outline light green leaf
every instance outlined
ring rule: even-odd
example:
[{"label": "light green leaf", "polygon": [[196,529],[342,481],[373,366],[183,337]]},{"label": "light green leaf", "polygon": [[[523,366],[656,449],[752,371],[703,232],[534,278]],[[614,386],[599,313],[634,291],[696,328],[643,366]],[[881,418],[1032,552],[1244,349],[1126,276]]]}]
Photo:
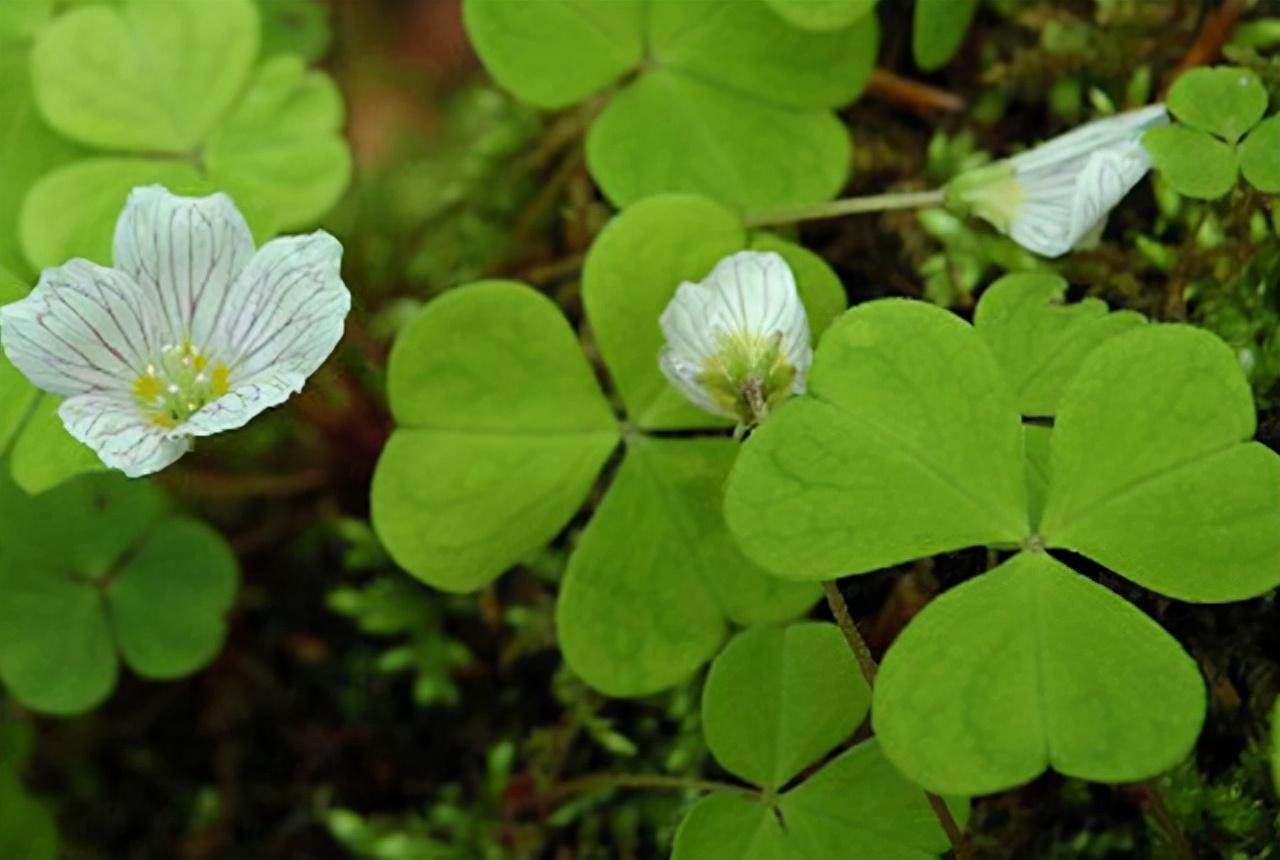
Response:
[{"label": "light green leaf", "polygon": [[719,648],[729,621],[746,624],[787,620],[803,613],[821,593],[815,586],[786,583],[769,576],[742,557],[725,530],[720,511],[720,491],[738,446],[727,438],[659,439],[638,437],[630,440],[624,462],[572,555],[557,606],[557,632],[565,660],[588,684],[611,696],[639,696],[665,689],[688,677]]},{"label": "light green leaf", "polygon": [[1051,273],[1019,273],[1003,276],[984,292],[975,312],[974,325],[1002,368],[1023,416],[1050,417],[1054,415],[1062,388],[1091,351],[1108,338],[1144,323],[1142,314],[1126,311],[1109,314],[1106,303],[1095,298],[1067,305],[1062,303],[1068,282]]},{"label": "light green leaf", "polygon": [[220,649],[226,631],[223,616],[234,600],[237,583],[237,562],[229,547],[216,532],[194,519],[168,519],[146,537],[142,546],[129,556],[105,594],[109,617],[124,660],[140,676],[156,679],[174,679],[188,674],[210,662]]},{"label": "light green leaf", "polygon": [[904,561],[974,545],[1018,544],[1029,532],[1021,426],[1014,401],[990,353],[972,328],[950,313],[920,302],[882,299],[855,307],[829,329],[816,352],[807,395],[787,402],[747,441],[729,480],[726,496],[726,520],[747,555],[778,575],[793,579],[818,580],[871,571]]},{"label": "light green leaf", "polygon": [[252,201],[257,209],[270,214],[272,232],[294,230],[313,225],[338,201],[351,176],[350,152],[341,134],[344,115],[343,100],[331,78],[319,72],[308,72],[299,57],[288,55],[269,60],[259,69],[252,84],[231,113],[213,130],[203,151],[211,183],[237,200]]},{"label": "light green leaf", "polygon": [[1229,67],[1191,69],[1181,75],[1170,89],[1166,102],[1169,111],[1180,121],[1186,125],[1220,137],[1233,144],[1262,118],[1267,106],[1267,93],[1256,73],[1249,69]]},{"label": "light green leaf", "polygon": [[1142,141],[1152,157],[1153,165],[1179,194],[1198,199],[1214,199],[1224,196],[1235,186],[1239,168],[1237,154],[1234,148],[1204,131],[1176,125],[1165,125],[1150,129],[1144,135]]},{"label": "light green leaf", "polygon": [[[781,796],[775,806],[743,797],[713,793],[693,807],[678,831],[672,860],[914,860],[932,860],[946,850],[948,843],[930,809],[923,791],[903,778],[885,759],[874,739],[846,751],[792,791]],[[966,820],[967,803],[950,802],[960,821]]]},{"label": "light green leaf", "polygon": [[1261,123],[1251,131],[1239,148],[1240,165],[1246,180],[1258,190],[1270,194],[1280,194],[1280,115],[1274,115]]},{"label": "light green leaf", "polygon": [[863,16],[857,24],[834,32],[818,32],[799,29],[782,21],[767,4],[758,0],[651,0],[648,35],[654,62],[658,67],[679,72],[688,80],[706,81],[754,98],[796,108],[831,108],[846,105],[861,93],[875,64],[879,27],[874,16]]},{"label": "light green leaf", "polygon": [[265,58],[281,54],[294,54],[309,62],[316,62],[328,52],[332,38],[332,29],[330,21],[330,8],[320,0],[257,0],[261,21],[261,53]]},{"label": "light green leaf", "polygon": [[[40,394],[12,364],[0,348],[0,457],[6,452],[20,429],[26,422]],[[0,271],[0,306],[19,300],[27,294],[28,286],[6,272]]]},{"label": "light green leaf", "polygon": [[804,622],[786,626],[756,626],[737,635],[713,662],[703,691],[702,718],[707,745],[718,763],[735,776],[767,788],[778,789],[850,736],[867,714],[872,694],[837,626],[823,622]]},{"label": "light green leaf", "polygon": [[[53,567],[92,580],[104,577],[141,532],[158,521],[167,510],[167,500],[148,482],[130,480],[115,472],[100,472],[80,476],[47,492],[32,496],[25,494],[12,483],[4,470],[0,470],[0,507],[5,513],[0,519],[0,569]],[[68,533],[74,534],[75,540],[67,540]]]},{"label": "light green leaf", "polygon": [[248,0],[166,0],[127,0],[121,10],[103,6],[84,7],[64,14],[39,33],[32,58],[36,100],[49,124],[70,138],[91,146],[141,153],[190,153],[232,104],[245,84],[258,50],[259,25],[256,7]]},{"label": "light green leaf", "polygon": [[12,860],[55,860],[58,855],[58,838],[53,816],[46,805],[27,794],[20,781],[17,768],[6,762],[0,761],[0,819],[0,856]]},{"label": "light green leaf", "polygon": [[614,218],[601,233],[588,253],[583,272],[583,299],[593,333],[631,422],[644,429],[681,429],[728,426],[724,419],[698,410],[671,387],[659,369],[657,359],[663,340],[658,318],[682,281],[701,281],[720,259],[747,248],[779,252],[793,269],[815,338],[845,306],[845,294],[840,282],[820,258],[794,244],[762,232],[748,237],[739,219],[728,210],[704,198],[687,195],[660,195],[633,205]]},{"label": "light green leaf", "polygon": [[192,165],[186,162],[127,158],[101,157],[77,161],[47,174],[32,187],[26,198],[19,219],[22,246],[28,259],[39,268],[59,265],[71,258],[82,257],[104,265],[111,265],[111,249],[115,226],[129,192],[137,186],[160,184],[177,194],[202,195],[213,190]]},{"label": "light green leaf", "polygon": [[430,304],[398,338],[390,360],[388,389],[398,427],[381,456],[372,489],[372,523],[397,563],[422,580],[442,589],[462,592],[478,589],[551,540],[580,506],[619,438],[618,425],[579,347],[577,338],[554,303],[531,289],[512,282],[489,281],[454,290]]},{"label": "light green leaf", "polygon": [[1026,424],[1023,428],[1024,433],[1026,478],[1029,515],[1032,528],[1038,530],[1041,520],[1051,478],[1051,455],[1050,442],[1053,431],[1049,427],[1033,424]]},{"label": "light green leaf", "polygon": [[644,53],[645,3],[635,0],[544,0],[534,3],[514,3],[509,0],[465,0],[463,11],[468,36],[490,73],[502,86],[523,99],[546,109],[570,106],[603,88],[640,63]]},{"label": "light green leaf", "polygon": [[1231,349],[1212,333],[1183,325],[1147,326],[1110,340],[1093,352],[1063,393],[1052,439],[1052,480],[1041,532],[1047,545],[1083,553],[1145,587],[1177,599],[1202,602],[1241,600],[1261,594],[1280,584],[1280,456],[1251,439],[1256,425],[1251,389]]},{"label": "light green leaf", "polygon": [[917,0],[914,15],[912,48],[916,65],[924,71],[932,71],[946,64],[962,46],[978,6],[978,0]]},{"label": "light green leaf", "polygon": [[875,7],[878,0],[765,0],[775,13],[794,26],[812,30],[832,30],[844,28],[867,16]]},{"label": "light green leaf", "polygon": [[105,699],[115,685],[117,667],[111,633],[101,607],[101,596],[97,589],[51,566],[30,567],[0,563],[0,591],[6,596],[0,603],[0,679],[23,704],[47,714],[70,715],[86,712]]},{"label": "light green leaf", "polygon": [[851,144],[846,127],[829,111],[787,109],[671,70],[660,70],[645,75],[616,96],[591,128],[586,141],[588,165],[605,194],[619,207],[659,192],[694,192],[743,208],[765,208],[805,204],[833,197],[845,183],[851,164]]},{"label": "light green leaf", "polygon": [[1128,782],[1149,778],[1176,764],[1193,749],[1206,709],[1205,691],[1197,666],[1175,640],[1139,610],[1110,591],[1078,575],[1045,553],[1021,553],[994,570],[948,591],[925,607],[893,644],[882,663],[875,690],[873,724],[886,756],[908,777],[935,792],[969,795],[997,792],[1025,783],[1050,767],[1066,775],[1101,782]]},{"label": "light green leaf", "polygon": [[54,9],[54,0],[8,0],[0,4],[0,46],[4,46],[7,56],[10,49],[14,47],[26,47],[34,37],[39,29],[52,17]]},{"label": "light green leaf", "polygon": [[93,450],[79,442],[67,432],[57,412],[61,400],[50,395],[42,394],[28,384],[28,389],[40,397],[21,432],[17,437],[10,455],[11,477],[21,489],[31,495],[43,493],[78,475],[107,469]]},{"label": "light green leaf", "polygon": [[[74,158],[80,149],[48,128],[37,112],[32,92],[29,70],[29,50],[6,47],[0,48],[0,265],[22,276],[32,275],[33,271],[19,244],[18,215],[27,191],[46,172]],[[26,5],[0,2],[0,16],[16,8],[36,8],[38,4]]]}]

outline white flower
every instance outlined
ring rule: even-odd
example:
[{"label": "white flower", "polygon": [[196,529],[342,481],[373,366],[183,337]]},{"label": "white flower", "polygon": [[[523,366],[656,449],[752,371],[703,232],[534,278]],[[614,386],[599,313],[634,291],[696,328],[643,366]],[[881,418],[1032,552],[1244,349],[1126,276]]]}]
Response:
[{"label": "white flower", "polygon": [[134,477],[156,472],[174,462],[190,448],[192,438],[238,428],[264,410],[284,402],[329,355],[341,337],[351,297],[340,276],[341,244],[326,232],[275,239],[256,251],[245,221],[229,197],[219,194],[202,198],[181,198],[156,185],[133,190],[115,228],[113,269],[77,259],[43,272],[36,287],[27,298],[0,309],[0,340],[9,359],[35,386],[66,398],[58,411],[69,433],[96,451],[105,464]]},{"label": "white flower", "polygon": [[1092,122],[1009,159],[960,175],[947,186],[947,202],[952,208],[981,217],[1026,248],[1045,257],[1062,256],[1092,234],[1100,233],[1109,212],[1151,168],[1151,157],[1140,140],[1147,129],[1168,122],[1165,106],[1158,104]]},{"label": "white flower", "polygon": [[782,399],[805,390],[805,378],[812,359],[809,325],[792,272],[779,254],[744,251],[721,260],[702,283],[682,282],[659,320],[667,342],[659,356],[659,366],[672,385],[697,406],[709,412],[737,419],[743,426],[759,423]]}]

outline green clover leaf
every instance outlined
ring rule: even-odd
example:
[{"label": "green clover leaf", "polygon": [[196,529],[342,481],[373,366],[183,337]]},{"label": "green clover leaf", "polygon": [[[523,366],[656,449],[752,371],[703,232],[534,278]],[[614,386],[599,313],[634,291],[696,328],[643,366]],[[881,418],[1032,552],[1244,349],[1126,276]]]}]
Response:
[{"label": "green clover leaf", "polygon": [[873,714],[874,728],[887,756],[915,780],[934,791],[984,795],[1032,780],[1047,768],[1085,779],[1118,783],[1157,773],[1177,764],[1194,746],[1204,717],[1206,696],[1197,666],[1173,638],[1131,604],[1041,552],[1021,553],[993,570],[944,593],[911,622],[885,656],[877,680]]},{"label": "green clover leaf", "polygon": [[[808,860],[829,857],[905,860],[936,858],[948,845],[921,789],[904,779],[883,756],[876,741],[865,741],[836,756],[797,786],[776,795],[805,768],[820,760],[851,735],[866,715],[870,692],[838,630],[829,623],[809,622],[783,627],[762,626],[739,633],[713,662],[703,693],[702,714],[707,743],[716,761],[727,770],[767,790],[760,798],[715,793],[703,799],[688,813],[677,834],[673,860]],[[966,818],[968,804],[954,799],[949,804],[960,821]]]},{"label": "green clover leaf", "polygon": [[1239,170],[1238,155],[1233,146],[1202,130],[1176,125],[1154,127],[1144,134],[1142,142],[1151,155],[1154,166],[1179,194],[1197,199],[1214,199],[1224,196],[1235,186]]},{"label": "green clover leaf", "polygon": [[581,505],[619,439],[619,427],[567,322],[553,302],[520,284],[493,281],[462,287],[433,302],[398,338],[390,360],[388,382],[390,401],[398,426],[380,458],[372,489],[373,523],[397,563],[435,587],[462,592],[478,589],[550,541]]},{"label": "green clover leaf", "polygon": [[1280,194],[1280,115],[1274,115],[1256,126],[1243,141],[1239,148],[1240,164],[1245,179],[1258,190],[1270,194]]},{"label": "green clover leaf", "polygon": [[[727,484],[726,520],[748,556],[782,577],[813,580],[858,573],[973,545],[1030,550],[930,603],[891,648],[878,681],[873,716],[886,753],[907,775],[936,790],[963,794],[1012,788],[1048,767],[1100,781],[1136,780],[1156,774],[1192,748],[1203,715],[1204,693],[1193,663],[1159,627],[1112,593],[1076,575],[1042,549],[1080,552],[1145,587],[1178,599],[1205,602],[1238,600],[1264,593],[1280,581],[1280,457],[1255,442],[1251,391],[1230,348],[1208,332],[1177,325],[1142,325],[1097,307],[1056,308],[1043,302],[1059,293],[1060,283],[1028,282],[1031,294],[1016,303],[1006,287],[985,297],[977,329],[924,304],[887,299],[857,307],[831,327],[816,353],[807,396],[787,402],[746,444]],[[1064,330],[1039,391],[1018,366],[1045,354],[1027,338],[1055,317]],[[1027,404],[1055,414],[1053,429],[1019,423]],[[1059,355],[1079,363],[1070,377],[1054,363]]]},{"label": "green clover leaf", "polygon": [[1051,417],[1055,415],[1062,388],[1074,373],[1085,356],[1105,340],[1146,322],[1142,315],[1131,311],[1110,313],[1105,303],[1095,298],[1068,305],[1062,303],[1068,283],[1059,276],[1048,273],[1018,273],[1001,277],[984,292],[974,317],[974,326],[1005,373],[1021,414],[1025,417]]},{"label": "green clover leaf", "polygon": [[[13,484],[0,479],[6,518],[0,525],[0,585],[7,597],[0,607],[0,679],[18,700],[38,711],[62,716],[85,712],[103,700],[116,684],[119,658],[143,678],[168,679],[185,675],[208,663],[219,650],[226,629],[222,616],[234,600],[236,560],[221,537],[197,521],[165,517],[163,500],[151,486],[104,474],[84,476],[38,496],[25,496]],[[76,541],[66,541],[67,532],[76,534]]]},{"label": "green clover leaf", "polygon": [[913,56],[918,67],[925,71],[933,71],[945,65],[956,53],[962,45],[978,7],[978,0],[917,0],[914,13],[912,40]]},{"label": "green clover leaf", "polygon": [[1232,67],[1194,68],[1181,75],[1170,89],[1166,102],[1170,112],[1184,125],[1216,136],[1233,145],[1261,120],[1267,106],[1267,93],[1256,73],[1248,69]]},{"label": "green clover leaf", "polygon": [[776,14],[794,26],[809,30],[831,30],[844,28],[858,21],[872,12],[879,0],[765,0]]},{"label": "green clover leaf", "polygon": [[[700,280],[724,257],[750,247],[776,251],[789,260],[816,334],[844,307],[844,289],[819,257],[774,236],[749,233],[735,214],[703,198],[671,194],[643,201],[620,214],[601,233],[584,266],[583,299],[590,328],[628,417],[622,462],[570,558],[557,611],[558,634],[568,664],[594,687],[618,696],[646,695],[684,680],[716,652],[730,625],[790,620],[812,605],[819,593],[815,585],[779,582],[744,558],[730,539],[720,513],[719,495],[737,450],[730,438],[661,436],[655,434],[727,427],[722,419],[699,412],[671,391],[656,362],[662,339],[658,318],[682,281]],[[380,460],[373,487],[373,525],[397,562],[429,585],[455,591],[479,589],[553,539],[580,508],[622,435],[569,326],[553,303],[521,285],[489,283],[464,287],[432,303],[401,335],[391,355],[388,392],[398,426]]]},{"label": "green clover leaf", "polygon": [[[620,207],[660,191],[690,191],[743,207],[782,206],[831,198],[843,184],[851,161],[848,134],[829,110],[854,100],[863,89],[873,67],[878,30],[874,15],[858,14],[838,29],[806,30],[789,25],[763,0],[714,0],[697,4],[667,0],[602,4],[568,0],[516,5],[502,0],[467,0],[464,10],[468,33],[494,79],[518,96],[546,109],[568,107],[623,81],[592,126],[587,139],[587,164],[607,196]],[[869,7],[865,0],[835,5]],[[567,54],[576,58],[571,68],[562,62]]]},{"label": "green clover leaf", "polygon": [[95,5],[67,11],[39,30],[31,56],[32,83],[39,112],[59,132],[89,149],[80,161],[65,157],[22,174],[18,231],[26,261],[39,268],[78,256],[109,263],[113,226],[129,190],[140,185],[161,184],[178,193],[197,195],[223,190],[234,196],[260,238],[312,224],[338,200],[350,177],[350,155],[340,132],[344,113],[336,88],[324,74],[306,72],[299,57],[288,54],[271,56],[255,72],[260,26],[257,5],[247,0],[149,2],[145,0],[125,0],[119,7]]}]

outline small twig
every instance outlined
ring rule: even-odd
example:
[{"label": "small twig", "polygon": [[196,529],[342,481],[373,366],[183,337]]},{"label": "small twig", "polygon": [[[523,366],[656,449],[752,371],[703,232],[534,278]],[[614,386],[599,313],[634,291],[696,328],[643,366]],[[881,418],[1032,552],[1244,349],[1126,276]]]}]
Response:
[{"label": "small twig", "polygon": [[1193,68],[1212,62],[1220,53],[1246,8],[1246,0],[1224,0],[1223,5],[1205,20],[1199,34],[1179,63],[1166,79],[1164,87],[1165,92],[1181,74]]},{"label": "small twig", "polygon": [[[868,646],[857,629],[842,594],[834,580],[828,580],[823,583],[827,603],[841,631],[854,654],[861,672],[869,687],[874,687],[878,666]],[[956,860],[973,860],[971,845],[943,799],[934,793],[923,790],[933,812],[950,843]]]},{"label": "small twig", "polygon": [[306,494],[324,487],[330,478],[328,470],[321,468],[313,468],[289,475],[239,475],[191,470],[175,472],[160,479],[171,490],[188,497],[216,500],[231,500],[250,497],[263,498],[286,498]]},{"label": "small twig", "polygon": [[962,111],[966,105],[965,100],[956,94],[916,81],[900,76],[893,72],[882,68],[876,68],[871,73],[866,92],[871,97],[917,110],[955,112]]}]

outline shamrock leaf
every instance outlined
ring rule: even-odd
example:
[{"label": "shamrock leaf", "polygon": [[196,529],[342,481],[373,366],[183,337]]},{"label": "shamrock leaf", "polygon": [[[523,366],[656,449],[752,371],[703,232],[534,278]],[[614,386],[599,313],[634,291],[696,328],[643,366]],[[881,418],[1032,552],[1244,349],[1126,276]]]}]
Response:
[{"label": "shamrock leaf", "polygon": [[329,7],[319,0],[256,0],[262,25],[261,30],[262,56],[267,57],[283,54],[297,55],[307,62],[314,62],[320,59],[328,52],[332,38]]},{"label": "shamrock leaf", "polygon": [[[716,793],[705,798],[688,813],[677,834],[673,860],[808,860],[829,857],[875,860],[920,860],[937,857],[948,845],[921,789],[904,779],[883,757],[874,739],[846,750],[791,789],[775,795],[806,767],[818,761],[849,736],[865,717],[870,694],[840,633],[832,624],[811,622],[782,627],[757,627],[737,635],[713,662],[703,693],[702,714],[707,742],[713,756],[725,769],[766,789],[766,794],[756,798]],[[968,804],[951,800],[952,811],[963,821]]]},{"label": "shamrock leaf", "polygon": [[492,281],[456,289],[430,305],[398,338],[390,360],[388,387],[393,413],[399,425],[381,456],[372,489],[373,523],[396,562],[429,584],[455,592],[478,589],[550,541],[581,505],[619,439],[619,428],[566,321],[552,301],[517,283]]},{"label": "shamrock leaf", "polygon": [[[152,487],[107,474],[82,477],[45,494],[28,498],[7,481],[0,486],[7,516],[0,526],[0,586],[7,598],[0,606],[0,678],[18,700],[38,711],[62,715],[82,713],[102,701],[116,684],[118,654],[139,675],[160,680],[182,676],[209,662],[220,648],[225,629],[222,617],[234,598],[236,575],[235,557],[217,534],[197,521],[163,517],[163,503]],[[67,532],[76,534],[76,541],[66,541]]]},{"label": "shamrock leaf", "polygon": [[115,219],[133,187],[158,184],[178,193],[200,195],[223,190],[234,196],[259,238],[312,224],[336,202],[350,178],[350,156],[340,132],[343,118],[340,96],[326,75],[306,72],[299,57],[287,54],[270,57],[255,71],[260,25],[257,5],[249,0],[151,2],[147,0],[125,0],[118,6],[92,5],[67,11],[38,32],[31,59],[32,81],[39,110],[58,131],[87,148],[83,160],[62,159],[27,177],[18,225],[23,253],[35,267],[54,265],[74,256],[107,263]]},{"label": "shamrock leaf", "polygon": [[881,300],[858,306],[836,322],[822,340],[809,376],[809,395],[786,402],[750,439],[728,481],[725,519],[747,554],[780,577],[817,580],[873,570],[928,555],[979,544],[1016,544],[1028,533],[1021,429],[1016,406],[996,364],[973,329],[948,311],[906,300]]},{"label": "shamrock leaf", "polygon": [[[1179,194],[1199,199],[1214,199],[1225,195],[1235,185],[1244,148],[1237,149],[1239,139],[1262,119],[1268,100],[1266,90],[1254,72],[1241,68],[1222,67],[1193,69],[1181,75],[1170,90],[1167,100],[1168,110],[1183,124],[1153,128],[1142,139],[1155,165]],[[1258,162],[1257,144],[1249,146],[1251,169]],[[1261,138],[1264,149],[1268,135],[1265,131]]]},{"label": "shamrock leaf", "polygon": [[1020,553],[999,567],[941,595],[909,625],[886,655],[877,678],[873,721],[887,757],[930,790],[983,795],[1027,782],[1049,767],[1068,775],[1097,781],[1127,781],[1170,768],[1193,749],[1205,714],[1205,692],[1196,664],[1164,630],[1113,592],[1084,578],[1043,552]]},{"label": "shamrock leaf", "polygon": [[1204,131],[1177,125],[1167,125],[1150,129],[1144,134],[1142,143],[1151,155],[1154,166],[1179,194],[1198,199],[1215,199],[1228,193],[1235,185],[1239,168],[1237,154],[1234,147]]},{"label": "shamrock leaf", "polygon": [[737,445],[729,438],[668,439],[640,437],[630,442],[624,461],[572,555],[557,607],[557,632],[566,663],[595,688],[612,696],[637,696],[657,692],[684,680],[717,651],[731,621],[743,625],[787,620],[805,612],[819,596],[814,586],[777,580],[744,558],[725,530],[719,503],[721,488],[737,453]]},{"label": "shamrock leaf", "polygon": [[1113,594],[1069,571],[1042,549],[1078,552],[1163,595],[1202,602],[1238,600],[1264,593],[1280,582],[1280,458],[1254,441],[1253,398],[1232,351],[1212,334],[1181,325],[1145,325],[1090,309],[1064,308],[1059,355],[1084,357],[1070,378],[1041,390],[1040,408],[1056,413],[1053,427],[1021,426],[1019,398],[1037,390],[1014,371],[1001,378],[995,356],[1009,369],[1032,354],[1021,345],[1051,317],[1042,303],[1060,284],[1032,285],[1024,306],[996,293],[975,330],[931,306],[888,299],[861,305],[832,326],[816,353],[808,395],[785,404],[748,440],[727,484],[726,519],[747,555],[781,576],[816,579],[856,573],[973,545],[1029,550],[926,606],[890,650],[878,681],[874,720],[887,754],[906,774],[936,790],[958,793],[994,791],[1020,784],[1047,767],[1094,779],[1120,781],[1144,779],[1167,767],[1193,745],[1205,705],[1193,662],[1151,621]]},{"label": "shamrock leaf", "polygon": [[1262,118],[1267,106],[1267,93],[1256,73],[1248,69],[1231,67],[1194,68],[1181,75],[1170,89],[1166,102],[1169,111],[1184,125],[1216,136],[1233,145]]},{"label": "shamrock leaf", "polygon": [[914,13],[912,40],[913,56],[918,67],[925,71],[932,71],[946,64],[956,53],[962,45],[978,6],[977,0],[917,0]]},{"label": "shamrock leaf", "polygon": [[[878,30],[866,0],[837,1],[839,17],[856,12],[836,29],[805,30],[789,25],[763,0],[735,0],[590,3],[579,0],[551,0],[535,4],[514,4],[500,0],[467,0],[464,9],[469,36],[495,79],[518,96],[545,108],[561,108],[584,100],[637,72],[634,77],[613,94],[587,136],[587,161],[594,176],[611,201],[621,206],[661,191],[698,192],[740,206],[774,206],[810,202],[834,196],[844,182],[851,157],[848,135],[829,110],[853,100],[862,91],[873,67]],[[561,60],[569,52],[576,58],[571,68]]]},{"label": "shamrock leaf", "polygon": [[[612,482],[571,555],[557,612],[557,631],[568,664],[591,685],[615,695],[644,695],[677,683],[696,671],[718,648],[730,625],[787,620],[809,608],[820,594],[814,585],[778,582],[743,557],[728,536],[720,512],[721,488],[738,449],[728,437],[660,437],[652,432],[726,426],[721,419],[699,412],[671,391],[656,362],[663,339],[657,319],[681,282],[702,280],[722,257],[752,246],[778,252],[791,264],[816,334],[844,307],[843,287],[819,257],[768,234],[749,234],[734,214],[700,197],[672,195],[644,201],[614,218],[594,245],[584,268],[583,297],[591,330],[628,415],[625,452]],[[521,285],[490,283],[465,287],[433,302],[397,341],[389,370],[389,393],[398,428],[382,455],[372,488],[375,530],[399,564],[430,585],[456,591],[478,589],[556,537],[582,504],[620,439],[619,429],[568,326],[553,304]]]},{"label": "shamrock leaf", "polygon": [[1280,115],[1274,115],[1256,126],[1240,146],[1239,151],[1241,168],[1246,180],[1258,190],[1270,194],[1280,194]]},{"label": "shamrock leaf", "polygon": [[1001,277],[984,292],[975,312],[974,326],[1000,365],[1013,391],[1019,411],[1025,416],[1050,417],[1054,415],[1062,388],[1075,372],[1086,355],[1105,340],[1146,321],[1142,315],[1128,311],[1109,313],[1105,303],[1095,298],[1068,305],[1062,303],[1068,282],[1056,275],[1047,273],[1019,273]]},{"label": "shamrock leaf", "polygon": [[832,30],[847,27],[872,12],[879,0],[765,0],[776,14],[793,25],[808,30]]}]

